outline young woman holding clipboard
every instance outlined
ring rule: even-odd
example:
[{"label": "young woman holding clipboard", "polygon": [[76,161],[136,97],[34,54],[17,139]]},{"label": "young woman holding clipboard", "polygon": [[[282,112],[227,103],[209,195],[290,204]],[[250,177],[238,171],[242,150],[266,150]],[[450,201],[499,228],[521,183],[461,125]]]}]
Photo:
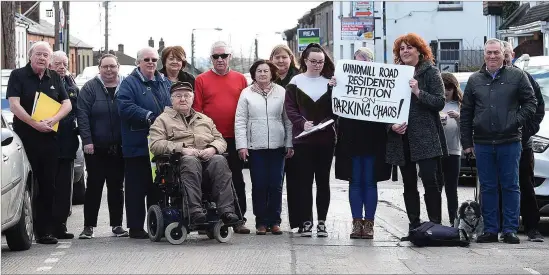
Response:
[{"label": "young woman holding clipboard", "polygon": [[288,190],[288,197],[295,197],[300,198],[299,202],[295,202],[288,206],[291,228],[299,227],[299,233],[304,237],[311,237],[313,225],[313,210],[312,185],[315,180],[317,189],[316,202],[318,218],[317,229],[317,237],[328,237],[325,220],[327,216],[330,200],[330,192],[329,181],[335,141],[335,131],[331,124],[323,129],[296,139],[303,131],[307,131],[319,124],[334,118],[331,105],[331,90],[328,83],[334,73],[335,67],[333,62],[324,49],[317,43],[310,43],[300,57],[300,68],[301,74],[294,76],[286,87],[286,96],[285,105],[287,114],[293,125],[292,131],[294,148],[294,158],[288,159],[286,170],[287,175],[286,184],[295,187]]}]

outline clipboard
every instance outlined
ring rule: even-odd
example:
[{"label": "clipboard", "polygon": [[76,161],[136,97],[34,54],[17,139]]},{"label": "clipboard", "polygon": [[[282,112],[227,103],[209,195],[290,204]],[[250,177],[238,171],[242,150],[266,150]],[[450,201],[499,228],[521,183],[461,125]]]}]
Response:
[{"label": "clipboard", "polygon": [[[58,112],[61,107],[61,104],[42,92],[36,92],[33,107],[31,118],[36,121],[39,121],[53,117]],[[52,127],[55,132],[59,131],[58,130],[59,122]]]},{"label": "clipboard", "polygon": [[296,139],[299,138],[309,135],[320,130],[322,130],[328,126],[334,123],[334,121],[335,120],[331,119],[323,123],[321,123],[316,125],[308,131],[304,131],[297,136],[296,135]]}]

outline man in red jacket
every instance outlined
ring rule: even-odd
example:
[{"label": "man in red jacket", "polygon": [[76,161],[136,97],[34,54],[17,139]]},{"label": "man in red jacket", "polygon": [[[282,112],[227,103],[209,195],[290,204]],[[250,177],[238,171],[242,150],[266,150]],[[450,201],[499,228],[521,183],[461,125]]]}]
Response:
[{"label": "man in red jacket", "polygon": [[[245,222],[246,202],[245,184],[242,172],[243,164],[238,155],[235,143],[234,127],[236,108],[242,90],[248,85],[245,76],[239,72],[230,70],[229,65],[231,54],[229,47],[225,42],[220,41],[213,44],[211,51],[211,60],[214,68],[197,76],[195,83],[195,100],[193,106],[194,111],[203,113],[211,118],[227,143],[228,162],[232,175],[233,184],[236,190],[240,211],[235,209],[238,215],[242,214],[242,218]],[[245,234],[249,234],[250,230],[243,225],[234,228],[235,233]]]}]

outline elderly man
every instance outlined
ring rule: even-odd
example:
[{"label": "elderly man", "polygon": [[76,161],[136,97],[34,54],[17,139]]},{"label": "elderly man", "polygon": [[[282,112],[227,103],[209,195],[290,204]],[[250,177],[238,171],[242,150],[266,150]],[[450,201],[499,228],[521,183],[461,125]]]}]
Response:
[{"label": "elderly man", "polygon": [[154,204],[154,200],[149,193],[153,183],[148,144],[149,127],[153,124],[157,116],[161,114],[165,107],[171,105],[169,91],[171,82],[156,70],[159,57],[155,49],[148,47],[140,50],[137,55],[136,65],[139,66],[130,75],[123,80],[116,95],[116,99],[121,121],[122,151],[125,161],[125,193],[127,224],[130,238],[148,238],[147,232],[143,229],[145,217],[145,197],[147,197],[147,206]]},{"label": "elderly man", "polygon": [[[30,48],[28,54],[30,61],[25,67],[13,70],[8,81],[7,94],[11,110],[14,115],[13,128],[21,139],[33,171],[34,177],[38,183],[38,193],[34,208],[36,220],[35,225],[37,242],[44,244],[55,244],[59,241],[53,235],[53,214],[54,194],[59,161],[59,146],[57,140],[57,134],[53,127],[64,118],[72,109],[70,101],[61,78],[58,73],[49,69],[52,53],[51,46],[46,42],[41,41],[33,44]],[[38,91],[61,103],[61,108],[53,117],[39,121],[31,119],[35,96]]]},{"label": "elderly man", "polygon": [[67,74],[68,66],[68,58],[65,52],[61,51],[57,51],[53,53],[52,63],[50,65],[50,69],[56,71],[61,77],[62,82],[70,100],[72,109],[68,115],[60,121],[57,137],[59,148],[59,162],[58,166],[55,190],[55,198],[53,211],[54,219],[54,236],[60,239],[70,239],[74,238],[74,234],[67,232],[66,223],[70,212],[72,193],[72,178],[74,165],[74,161],[79,145],[78,133],[76,121],[77,105],[76,107],[79,90],[71,75]]},{"label": "elderly man", "polygon": [[[223,136],[227,143],[228,162],[232,174],[232,178],[236,191],[240,208],[239,212],[237,208],[237,214],[243,213],[241,219],[246,220],[244,216],[246,211],[246,199],[245,184],[242,172],[243,166],[243,162],[239,159],[235,141],[234,127],[236,110],[240,94],[243,89],[247,87],[247,82],[244,75],[229,68],[231,53],[229,46],[224,42],[220,41],[214,43],[211,49],[211,61],[213,65],[213,69],[203,73],[198,76],[195,81],[196,85],[195,94],[196,92],[193,108],[198,112],[203,113],[211,118]],[[250,230],[243,224],[234,228],[235,233],[244,234],[249,234]]]},{"label": "elderly man", "polygon": [[[545,106],[540,86],[528,72],[524,71],[533,88],[537,102],[537,107],[533,119],[529,120],[523,125],[522,132],[522,149],[519,168],[520,202],[520,213],[522,217],[522,222],[529,241],[536,242],[544,242],[543,237],[538,229],[540,218],[539,207],[538,207],[534,189],[534,153],[532,147],[531,137],[539,131],[541,123],[545,114]],[[504,58],[507,66],[513,66],[512,60],[515,56],[512,46],[509,42],[503,41],[505,49]]]},{"label": "elderly man", "polygon": [[485,43],[484,55],[485,63],[481,69],[470,76],[464,93],[460,124],[461,132],[461,140],[465,153],[471,153],[475,150],[482,200],[482,212],[485,224],[484,234],[477,238],[478,243],[498,242],[499,222],[499,186],[501,184],[503,208],[503,242],[515,244],[521,242],[516,234],[518,229],[520,206],[520,191],[518,181],[519,163],[521,152],[521,129],[534,115],[537,103],[530,83],[527,76],[519,69],[509,66],[504,66],[504,47],[502,41],[495,39],[490,39]]},{"label": "elderly man", "polygon": [[180,167],[182,180],[188,193],[189,203],[189,211],[192,223],[203,223],[207,221],[202,206],[202,195],[201,186],[204,177],[208,180],[207,185],[212,187],[212,194],[216,202],[219,213],[223,222],[227,224],[236,223],[239,219],[234,212],[231,175],[226,159],[221,155],[227,148],[227,144],[211,119],[204,114],[194,111],[191,107],[194,99],[193,88],[189,82],[177,82],[171,88],[172,107],[167,107],[150,128],[151,152],[155,155],[168,154],[175,151],[183,154]]}]

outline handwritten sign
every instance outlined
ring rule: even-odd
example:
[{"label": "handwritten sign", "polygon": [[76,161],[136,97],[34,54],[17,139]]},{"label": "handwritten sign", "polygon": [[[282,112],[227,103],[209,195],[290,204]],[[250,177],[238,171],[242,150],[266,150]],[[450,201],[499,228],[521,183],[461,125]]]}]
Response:
[{"label": "handwritten sign", "polygon": [[411,89],[409,85],[409,80],[413,78],[414,68],[410,66],[397,65],[350,60],[339,60],[336,66],[335,75],[337,83],[332,92],[332,109],[334,113],[339,116],[352,119],[388,123],[402,123],[408,121],[411,93]]}]

